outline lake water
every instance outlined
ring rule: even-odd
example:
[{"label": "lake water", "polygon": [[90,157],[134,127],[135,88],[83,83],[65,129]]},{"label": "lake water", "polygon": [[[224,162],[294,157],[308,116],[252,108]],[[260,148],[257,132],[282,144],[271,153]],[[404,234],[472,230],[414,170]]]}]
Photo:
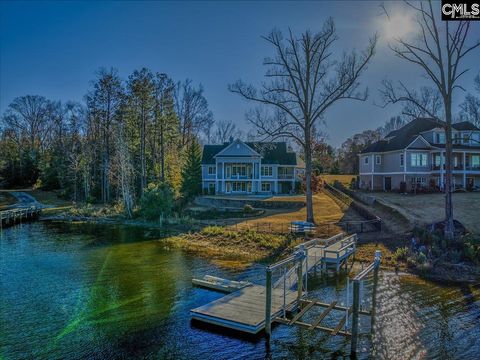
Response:
[{"label": "lake water", "polygon": [[[3,230],[0,236],[0,359],[136,359],[288,359],[349,358],[349,341],[340,336],[332,337],[324,333],[280,325],[274,327],[269,352],[263,338],[240,337],[222,330],[206,329],[190,323],[189,310],[223,296],[219,293],[193,287],[190,279],[208,274],[229,278],[262,282],[264,273],[262,265],[254,265],[244,271],[223,269],[206,260],[177,251],[164,249],[154,231],[137,228],[76,224],[51,224],[36,222]],[[472,359],[480,358],[480,286],[441,286],[410,276],[401,276],[381,272],[378,289],[377,319],[373,338],[367,335],[370,330],[368,317],[361,320],[361,328],[365,335],[360,339],[359,358],[404,359],[417,358]],[[327,279],[311,276],[309,280],[310,296],[327,301],[346,301],[346,277]],[[304,318],[306,323],[319,313],[310,310]],[[334,327],[340,316],[333,316],[325,322]],[[367,295],[370,284],[366,283],[363,289]]]}]

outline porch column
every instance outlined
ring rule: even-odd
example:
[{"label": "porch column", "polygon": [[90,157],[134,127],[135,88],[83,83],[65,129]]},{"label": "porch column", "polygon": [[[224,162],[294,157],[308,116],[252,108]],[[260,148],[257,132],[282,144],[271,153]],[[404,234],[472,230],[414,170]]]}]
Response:
[{"label": "porch column", "polygon": [[407,154],[406,150],[404,150],[403,161],[403,172],[404,172],[403,176],[403,180],[406,184],[406,179],[407,163]]},{"label": "porch column", "polygon": [[371,189],[373,192],[374,188],[374,165],[375,167],[374,160],[375,157],[372,153],[371,164],[372,164],[371,167],[372,171],[371,176]]},{"label": "porch column", "polygon": [[466,191],[467,186],[466,181],[466,152],[463,152],[463,186]]}]

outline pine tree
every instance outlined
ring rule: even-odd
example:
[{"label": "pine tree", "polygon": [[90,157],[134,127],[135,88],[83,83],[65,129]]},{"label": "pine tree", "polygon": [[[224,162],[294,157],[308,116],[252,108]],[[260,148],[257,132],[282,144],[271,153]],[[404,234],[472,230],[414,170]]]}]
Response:
[{"label": "pine tree", "polygon": [[185,164],[182,171],[182,181],[181,192],[185,199],[190,199],[196,195],[200,194],[201,190],[201,149],[199,144],[197,140],[193,140],[187,149],[186,158]]}]

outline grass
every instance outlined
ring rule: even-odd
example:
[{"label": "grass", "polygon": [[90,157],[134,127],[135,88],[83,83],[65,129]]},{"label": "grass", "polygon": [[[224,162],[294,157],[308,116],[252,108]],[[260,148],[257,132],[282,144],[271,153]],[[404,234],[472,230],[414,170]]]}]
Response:
[{"label": "grass", "polygon": [[[329,196],[324,193],[314,194],[313,200],[314,214],[316,223],[333,222],[337,222],[344,216],[344,212],[342,210]],[[305,206],[298,209],[289,209],[267,210],[264,216],[254,219],[249,219],[247,224],[254,224],[257,222],[263,223],[268,222],[274,224],[288,224],[293,221],[306,220],[306,208]],[[283,199],[289,201],[306,202],[306,198],[303,196],[275,197],[268,201],[275,201],[275,199],[279,199],[281,201],[287,201]],[[245,222],[239,224],[245,224]]]},{"label": "grass", "polygon": [[[423,226],[430,223],[444,220],[444,210],[445,198],[444,194],[403,195],[395,193],[375,193],[373,196],[403,214],[411,223],[419,226]],[[480,224],[478,211],[480,208],[480,193],[453,193],[454,218],[462,223],[469,231],[480,234]]]},{"label": "grass", "polygon": [[16,201],[15,197],[9,194],[8,192],[4,191],[0,191],[0,210],[6,207],[15,203]]},{"label": "grass", "polygon": [[239,231],[234,231],[227,228],[214,226],[207,226],[198,232],[169,237],[165,239],[160,240],[165,248],[178,248],[202,256],[207,257],[220,265],[231,267],[245,267],[254,261],[258,261],[272,256],[287,247],[292,239],[288,236],[275,234],[259,233],[253,230]]},{"label": "grass", "polygon": [[349,188],[352,178],[356,178],[356,175],[337,175],[323,174],[319,176],[329,184],[333,184],[335,181],[339,181],[341,183],[346,187]]}]

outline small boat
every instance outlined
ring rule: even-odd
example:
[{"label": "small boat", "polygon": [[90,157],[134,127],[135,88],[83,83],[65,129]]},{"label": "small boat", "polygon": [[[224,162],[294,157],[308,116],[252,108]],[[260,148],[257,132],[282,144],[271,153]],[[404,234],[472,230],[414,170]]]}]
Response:
[{"label": "small boat", "polygon": [[203,287],[223,292],[230,293],[252,285],[252,283],[245,281],[235,281],[221,278],[207,275],[206,275],[201,279],[192,279],[192,283],[197,286]]}]

